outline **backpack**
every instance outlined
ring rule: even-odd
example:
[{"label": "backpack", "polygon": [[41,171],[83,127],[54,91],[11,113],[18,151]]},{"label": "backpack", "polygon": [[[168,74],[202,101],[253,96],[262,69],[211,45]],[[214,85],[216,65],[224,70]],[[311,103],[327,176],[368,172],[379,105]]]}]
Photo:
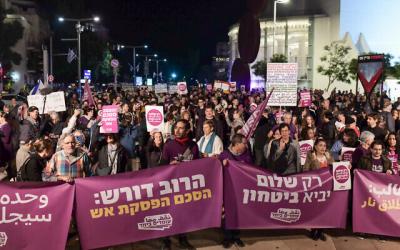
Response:
[{"label": "backpack", "polygon": [[15,179],[17,182],[21,182],[25,181],[22,176],[22,172],[23,170],[26,176],[26,166],[27,164],[31,159],[33,157],[29,156],[24,162],[20,168],[19,169],[17,173],[17,175]]}]

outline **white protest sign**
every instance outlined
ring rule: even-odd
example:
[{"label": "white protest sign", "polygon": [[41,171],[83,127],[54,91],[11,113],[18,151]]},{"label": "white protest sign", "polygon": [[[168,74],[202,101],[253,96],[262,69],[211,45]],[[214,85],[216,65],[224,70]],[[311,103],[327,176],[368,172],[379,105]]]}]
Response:
[{"label": "white protest sign", "polygon": [[222,89],[222,82],[220,81],[214,81],[214,90]]},{"label": "white protest sign", "polygon": [[230,91],[235,92],[237,90],[237,86],[236,82],[230,82]]},{"label": "white protest sign", "polygon": [[164,93],[168,93],[168,85],[166,84],[156,84],[155,86],[154,84],[154,89],[156,94]]},{"label": "white protest sign", "polygon": [[221,86],[221,87],[223,91],[223,92],[228,93],[230,90],[230,83],[228,82],[223,82]]},{"label": "white protest sign", "polygon": [[41,95],[29,95],[27,98],[29,107],[34,106],[35,106],[39,109],[39,113],[43,115],[43,107],[45,104],[44,114],[48,113],[51,111],[59,112],[66,111],[65,99],[63,90],[58,92],[54,92],[50,94],[45,96]]},{"label": "white protest sign", "polygon": [[297,106],[297,85],[298,71],[298,67],[297,63],[267,63],[267,95],[270,89],[275,88],[268,102],[268,106]]},{"label": "white protest sign", "polygon": [[174,94],[178,92],[178,88],[177,85],[169,85],[169,88],[168,93],[170,94]]},{"label": "white protest sign", "polygon": [[341,160],[344,161],[352,162],[352,155],[355,150],[355,148],[349,147],[342,147],[341,152]]},{"label": "white protest sign", "polygon": [[342,123],[338,121],[336,121],[335,124],[336,129],[339,131],[341,131],[344,127],[345,129],[345,124]]},{"label": "white protest sign", "polygon": [[28,105],[29,107],[34,106],[38,108],[39,109],[39,113],[41,114],[43,113],[44,97],[43,95],[28,95],[27,97]]},{"label": "white protest sign", "polygon": [[51,111],[61,112],[62,111],[66,111],[65,98],[63,90],[58,92],[55,92],[48,95],[47,94],[47,98],[45,106],[45,113],[47,113]]},{"label": "white protest sign", "polygon": [[183,95],[188,93],[187,87],[187,83],[185,82],[178,82],[177,85],[178,90],[178,94]]},{"label": "white protest sign", "polygon": [[302,141],[299,141],[300,155],[301,161],[301,165],[304,165],[305,163],[308,152],[311,151],[314,145],[314,141],[312,140],[306,140]]},{"label": "white protest sign", "polygon": [[161,106],[145,106],[145,114],[146,118],[147,132],[159,131],[163,131],[164,125],[164,116],[163,107]]},{"label": "white protest sign", "polygon": [[348,162],[334,162],[333,165],[333,173],[334,187],[334,191],[350,190],[351,188],[351,180],[350,167],[350,163]]}]

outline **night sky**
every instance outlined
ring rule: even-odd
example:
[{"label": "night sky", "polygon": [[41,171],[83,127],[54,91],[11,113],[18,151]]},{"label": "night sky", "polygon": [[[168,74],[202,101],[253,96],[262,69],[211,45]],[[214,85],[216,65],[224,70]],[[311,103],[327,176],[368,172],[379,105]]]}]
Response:
[{"label": "night sky", "polygon": [[[199,63],[199,67],[211,63],[212,56],[215,55],[216,42],[229,40],[227,34],[230,26],[237,22],[245,9],[245,0],[117,0],[113,1],[107,0],[84,0],[84,14],[90,16],[96,14],[100,16],[102,20],[101,24],[108,30],[108,39],[113,42],[130,45],[140,45],[147,44],[151,46],[152,50],[147,51],[150,53],[156,52],[162,57],[167,57],[169,61],[178,67],[181,67],[197,56]],[[145,51],[140,51],[140,53],[145,53]]]}]

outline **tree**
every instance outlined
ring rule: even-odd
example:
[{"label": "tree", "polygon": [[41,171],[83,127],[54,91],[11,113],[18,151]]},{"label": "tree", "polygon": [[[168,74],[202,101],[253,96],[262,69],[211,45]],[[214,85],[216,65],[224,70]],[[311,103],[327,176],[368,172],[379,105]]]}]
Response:
[{"label": "tree", "polygon": [[273,63],[287,63],[288,61],[286,56],[282,54],[275,54],[270,58],[270,62]]},{"label": "tree", "polygon": [[317,71],[321,74],[328,77],[328,84],[325,90],[329,91],[330,86],[336,81],[342,81],[340,82],[350,83],[350,72],[349,68],[350,62],[347,58],[347,56],[351,48],[343,45],[337,42],[332,42],[330,45],[326,45],[324,48],[326,55],[320,58],[323,65],[318,66]]},{"label": "tree", "polygon": [[356,80],[357,80],[358,66],[358,60],[357,58],[353,58],[353,60],[352,58],[349,64],[349,70],[351,79]]},{"label": "tree", "polygon": [[6,70],[10,70],[12,64],[18,65],[22,59],[20,55],[16,52],[10,49],[23,37],[23,27],[18,21],[8,22],[10,21],[5,22],[7,12],[0,6],[0,62],[2,63]]},{"label": "tree", "polygon": [[265,60],[260,60],[262,61],[258,61],[251,67],[253,70],[254,75],[261,77],[265,80],[266,80],[266,70],[267,64]]},{"label": "tree", "polygon": [[400,62],[396,62],[392,68],[392,76],[397,79],[399,79],[400,77]]},{"label": "tree", "polygon": [[113,73],[110,63],[112,59],[112,55],[110,51],[108,49],[103,52],[103,59],[99,69],[99,74],[95,74],[99,76],[100,80],[106,81],[110,81],[112,79]]}]

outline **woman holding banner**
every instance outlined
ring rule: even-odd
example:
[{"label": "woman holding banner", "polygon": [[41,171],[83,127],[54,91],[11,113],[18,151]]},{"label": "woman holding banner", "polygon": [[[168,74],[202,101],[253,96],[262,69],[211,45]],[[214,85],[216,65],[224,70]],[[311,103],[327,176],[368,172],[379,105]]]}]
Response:
[{"label": "woman holding banner", "polygon": [[[307,171],[317,170],[322,168],[326,168],[332,165],[333,161],[334,161],[333,158],[330,153],[327,149],[327,144],[324,138],[318,138],[315,142],[313,150],[308,153],[307,156],[303,170],[304,172]],[[324,234],[322,229],[312,229],[310,233],[310,238],[311,238],[316,241],[319,239],[323,240],[321,241],[326,241],[326,237]]]},{"label": "woman holding banner", "polygon": [[162,133],[163,132],[153,132],[149,140],[148,144],[146,148],[147,168],[151,168],[156,167],[161,165],[162,154],[163,150],[164,144]]},{"label": "woman holding banner", "polygon": [[330,166],[334,162],[333,158],[331,154],[327,148],[327,144],[324,138],[318,138],[315,142],[313,150],[308,153],[307,156],[304,167],[303,166],[303,171],[309,171],[316,170]]}]

